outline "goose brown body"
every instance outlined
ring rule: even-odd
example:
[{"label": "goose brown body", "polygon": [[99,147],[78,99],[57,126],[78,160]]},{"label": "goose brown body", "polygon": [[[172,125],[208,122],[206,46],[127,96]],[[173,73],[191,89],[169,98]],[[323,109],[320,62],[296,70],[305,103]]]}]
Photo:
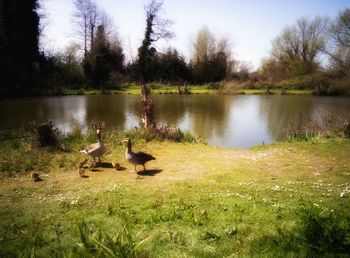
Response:
[{"label": "goose brown body", "polygon": [[145,165],[146,162],[153,160],[156,158],[151,155],[144,152],[138,151],[140,152],[133,152],[132,149],[132,144],[130,139],[127,139],[122,142],[127,144],[127,147],[125,151],[125,157],[127,161],[135,166],[135,172],[136,170],[136,166],[138,165],[142,165],[144,169],[145,170],[146,170]]}]

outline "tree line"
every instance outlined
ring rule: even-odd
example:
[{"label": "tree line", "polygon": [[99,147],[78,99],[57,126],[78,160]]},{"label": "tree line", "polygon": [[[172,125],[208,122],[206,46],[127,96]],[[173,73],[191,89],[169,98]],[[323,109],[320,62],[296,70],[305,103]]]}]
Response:
[{"label": "tree line", "polygon": [[79,88],[86,87],[100,89],[117,88],[125,82],[147,83],[153,81],[176,84],[191,83],[200,84],[225,80],[243,81],[254,84],[272,84],[291,79],[305,80],[320,93],[330,93],[336,89],[348,89],[350,80],[350,9],[345,9],[332,19],[324,17],[316,17],[312,19],[302,18],[298,19],[295,24],[288,26],[273,40],[269,56],[263,60],[258,70],[253,71],[247,63],[237,61],[232,53],[230,41],[226,37],[218,38],[206,27],[200,28],[192,43],[193,48],[189,61],[175,48],[169,48],[165,51],[157,50],[156,43],[160,38],[172,39],[174,34],[171,30],[171,21],[160,16],[162,2],[151,0],[145,8],[145,31],[144,38],[139,48],[137,57],[132,60],[126,60],[121,41],[109,15],[99,8],[95,0],[74,0],[75,11],[72,18],[77,42],[69,45],[63,51],[39,51],[40,23],[39,0],[0,0],[0,71],[1,95],[22,94],[44,90],[58,94],[62,88]]},{"label": "tree line", "polygon": [[336,91],[347,91],[350,87],[350,9],[347,8],[339,13],[336,18],[330,19],[327,17],[316,17],[312,19],[302,18],[298,19],[294,24],[286,27],[273,41],[270,56],[263,61],[259,71],[262,80],[274,82],[294,78],[308,78],[310,83],[315,87],[319,94],[327,94],[336,93]]}]

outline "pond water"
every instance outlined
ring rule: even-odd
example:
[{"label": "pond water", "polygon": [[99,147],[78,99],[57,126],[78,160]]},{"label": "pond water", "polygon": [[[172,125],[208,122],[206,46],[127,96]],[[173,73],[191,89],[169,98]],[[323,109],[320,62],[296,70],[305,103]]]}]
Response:
[{"label": "pond water", "polygon": [[[314,117],[325,110],[332,110],[338,114],[350,113],[350,97],[285,96],[281,95],[153,95],[156,120],[165,122],[174,127],[178,127],[195,135],[206,139],[208,144],[227,147],[246,148],[263,143],[269,143],[286,139],[286,132],[291,123],[298,127],[302,126],[306,116]],[[0,104],[1,115],[0,120],[0,128],[15,128],[23,125],[28,121],[34,120],[40,122],[52,121],[61,130],[66,132],[77,126],[85,131],[90,121],[102,120],[115,126],[120,130],[129,129],[139,125],[139,120],[141,109],[140,99],[138,95],[96,95],[92,96],[73,96],[2,100]]]}]

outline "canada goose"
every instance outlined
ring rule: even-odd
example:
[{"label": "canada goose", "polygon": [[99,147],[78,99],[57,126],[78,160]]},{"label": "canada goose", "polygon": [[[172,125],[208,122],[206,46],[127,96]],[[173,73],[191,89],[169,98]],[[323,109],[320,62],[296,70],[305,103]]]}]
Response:
[{"label": "canada goose", "polygon": [[155,160],[155,156],[154,158],[152,155],[142,152],[133,152],[132,149],[132,144],[130,139],[126,139],[121,142],[125,144],[126,144],[127,147],[125,153],[125,157],[127,161],[135,166],[135,172],[137,172],[136,167],[138,165],[142,165],[144,169],[145,170],[146,170],[145,165],[145,163],[151,160]]},{"label": "canada goose", "polygon": [[94,165],[95,163],[95,158],[97,157],[99,162],[101,162],[101,157],[106,151],[106,147],[101,139],[102,129],[103,128],[101,124],[97,125],[96,124],[92,124],[91,127],[96,130],[93,131],[95,131],[98,138],[98,142],[90,145],[86,146],[81,152],[85,153],[93,157]]}]

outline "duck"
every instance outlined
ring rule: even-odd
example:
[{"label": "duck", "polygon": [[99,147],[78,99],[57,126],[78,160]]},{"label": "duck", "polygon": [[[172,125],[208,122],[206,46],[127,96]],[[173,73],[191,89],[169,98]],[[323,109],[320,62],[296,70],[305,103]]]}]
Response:
[{"label": "duck", "polygon": [[82,150],[80,151],[82,152],[89,155],[93,158],[93,164],[95,164],[96,160],[97,157],[98,159],[99,164],[101,161],[101,157],[106,151],[106,147],[101,137],[102,131],[103,130],[99,128],[96,130],[96,134],[98,138],[98,142],[87,146]]},{"label": "duck", "polygon": [[140,152],[133,152],[132,149],[132,144],[130,139],[125,139],[121,142],[124,143],[126,145],[125,156],[125,157],[127,161],[135,166],[135,172],[137,172],[136,167],[138,165],[142,165],[145,172],[145,169],[146,171],[145,164],[146,162],[157,159],[151,155],[144,152],[138,151]]}]

